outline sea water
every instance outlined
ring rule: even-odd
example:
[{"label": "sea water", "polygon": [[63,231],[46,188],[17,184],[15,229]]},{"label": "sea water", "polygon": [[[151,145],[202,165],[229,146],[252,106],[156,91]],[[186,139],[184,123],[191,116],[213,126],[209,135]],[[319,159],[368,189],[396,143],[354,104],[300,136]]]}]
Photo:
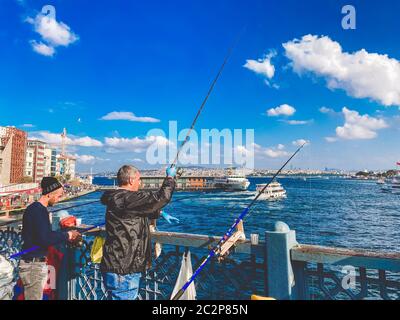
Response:
[{"label": "sea water", "polygon": [[[400,196],[381,192],[381,187],[373,181],[362,181],[331,177],[330,179],[316,178],[310,178],[306,180],[294,178],[282,178],[278,180],[287,191],[287,198],[275,201],[258,201],[244,221],[245,233],[249,239],[251,233],[259,233],[262,241],[266,230],[273,230],[276,221],[282,221],[288,224],[291,229],[296,230],[297,239],[299,243],[363,249],[392,252],[399,252],[400,246]],[[254,197],[256,184],[269,182],[269,178],[250,178],[251,185],[248,191],[242,192],[175,192],[172,201],[164,210],[181,220],[179,224],[169,224],[161,218],[158,223],[158,230],[211,235],[222,235],[228,229],[235,219]],[[70,209],[69,213],[79,217],[86,224],[92,224],[103,223],[105,216],[105,207],[99,203]],[[57,208],[65,207],[91,200],[99,199],[103,192],[96,192],[70,202],[57,205]],[[95,178],[93,183],[103,185],[113,185],[113,181],[106,178]]]}]

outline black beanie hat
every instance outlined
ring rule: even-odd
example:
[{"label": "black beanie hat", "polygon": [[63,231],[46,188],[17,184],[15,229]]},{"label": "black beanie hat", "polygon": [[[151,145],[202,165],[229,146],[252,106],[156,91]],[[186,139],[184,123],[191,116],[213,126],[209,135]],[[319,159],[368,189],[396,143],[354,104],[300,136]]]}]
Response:
[{"label": "black beanie hat", "polygon": [[52,177],[44,177],[41,182],[42,195],[45,195],[50,193],[58,189],[63,187],[62,185],[56,178]]}]

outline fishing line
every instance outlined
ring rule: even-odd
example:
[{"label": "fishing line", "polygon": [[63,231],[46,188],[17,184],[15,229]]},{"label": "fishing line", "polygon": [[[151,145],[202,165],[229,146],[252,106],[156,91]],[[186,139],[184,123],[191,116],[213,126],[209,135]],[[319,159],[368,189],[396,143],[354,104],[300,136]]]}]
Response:
[{"label": "fishing line", "polygon": [[179,156],[184,146],[189,140],[191,133],[193,130],[201,113],[202,113],[204,107],[213,90],[225,67],[228,61],[231,56],[234,49],[238,43],[245,29],[246,28],[243,28],[237,37],[233,44],[229,49],[223,62],[216,76],[212,82],[206,95],[190,127],[184,140],[181,144],[178,150],[175,158],[170,167],[174,167],[177,163],[179,158]]},{"label": "fishing line", "polygon": [[177,300],[183,295],[186,290],[195,279],[200,273],[205,266],[207,262],[211,260],[213,257],[218,255],[218,252],[222,245],[231,237],[233,232],[237,226],[245,217],[261,195],[266,189],[276,178],[286,166],[297,154],[305,145],[305,143],[299,147],[296,151],[284,164],[274,175],[268,184],[263,187],[258,194],[246,208],[239,216],[233,224],[219,241],[215,247],[209,252],[208,256],[204,259],[200,265],[196,270],[191,277],[182,287],[175,295],[171,300]]}]

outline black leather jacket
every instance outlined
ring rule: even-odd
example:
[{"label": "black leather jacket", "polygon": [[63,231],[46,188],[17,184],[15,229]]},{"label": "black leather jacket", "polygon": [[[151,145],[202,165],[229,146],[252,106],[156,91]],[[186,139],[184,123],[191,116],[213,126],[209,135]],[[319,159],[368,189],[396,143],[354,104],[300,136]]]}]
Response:
[{"label": "black leather jacket", "polygon": [[133,192],[122,189],[106,191],[101,198],[101,203],[107,206],[106,215],[106,238],[103,250],[103,256],[101,264],[101,272],[110,272],[123,275],[132,273],[143,272],[151,265],[151,242],[149,226],[149,220],[159,218],[161,209],[168,204],[171,199],[175,186],[175,180],[167,177],[159,191],[141,191]]}]

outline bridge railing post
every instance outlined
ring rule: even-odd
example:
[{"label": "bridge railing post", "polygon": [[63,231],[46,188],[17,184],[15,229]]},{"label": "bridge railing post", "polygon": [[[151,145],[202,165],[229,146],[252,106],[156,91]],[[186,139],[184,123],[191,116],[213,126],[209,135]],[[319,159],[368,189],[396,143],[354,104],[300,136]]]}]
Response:
[{"label": "bridge railing post", "polygon": [[290,255],[290,251],[296,244],[297,246],[295,231],[290,229],[284,222],[276,222],[274,231],[268,231],[265,233],[266,267],[266,281],[265,288],[267,288],[266,294],[271,297],[280,300],[289,300],[294,298],[293,292],[294,278]]}]

